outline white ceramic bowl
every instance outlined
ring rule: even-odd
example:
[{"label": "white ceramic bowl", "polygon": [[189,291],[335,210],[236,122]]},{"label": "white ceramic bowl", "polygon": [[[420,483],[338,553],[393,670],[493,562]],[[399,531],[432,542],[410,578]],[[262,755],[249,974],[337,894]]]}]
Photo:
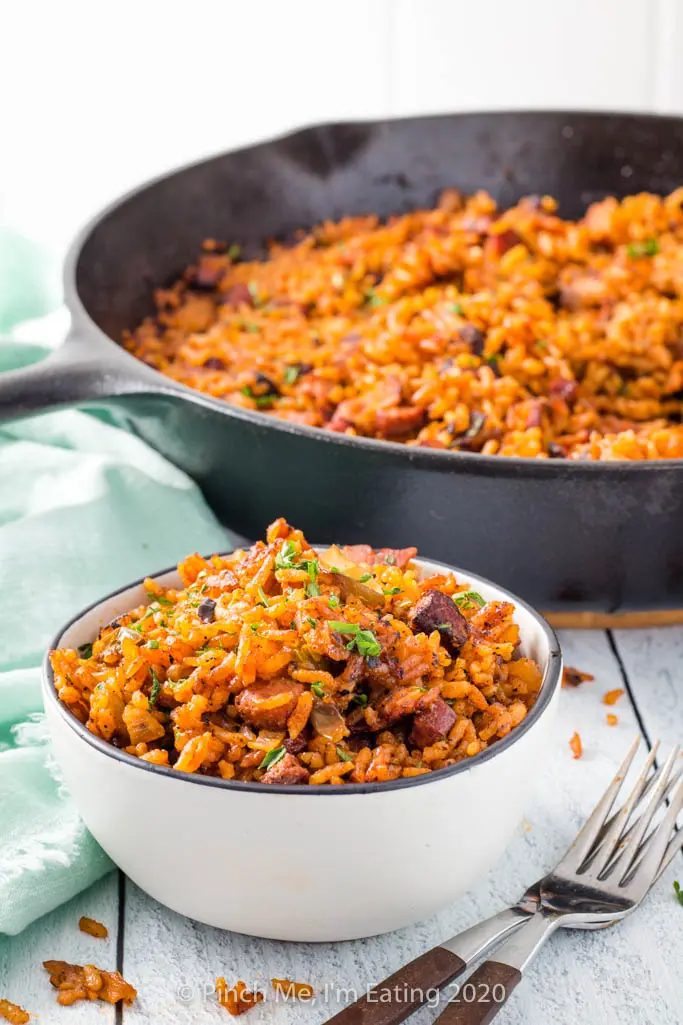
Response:
[{"label": "white ceramic bowl", "polygon": [[[206,924],[261,937],[300,941],[334,941],[357,938],[392,930],[432,914],[462,894],[502,856],[529,802],[546,749],[561,683],[561,656],[556,636],[542,617],[517,597],[470,572],[455,570],[458,579],[468,582],[486,598],[513,601],[524,654],[533,657],[545,670],[540,696],[521,725],[481,754],[438,772],[387,783],[307,787],[234,782],[181,773],[144,762],[93,736],[57,699],[51,668],[46,657],[43,674],[44,702],[55,753],[68,787],[88,828],[117,865],[143,890],[172,909]],[[75,647],[93,640],[102,624],[148,599],[140,581],[86,609],[59,632],[51,647]],[[176,570],[155,576],[165,586],[180,586]],[[449,571],[451,567],[416,559],[429,572]]]}]

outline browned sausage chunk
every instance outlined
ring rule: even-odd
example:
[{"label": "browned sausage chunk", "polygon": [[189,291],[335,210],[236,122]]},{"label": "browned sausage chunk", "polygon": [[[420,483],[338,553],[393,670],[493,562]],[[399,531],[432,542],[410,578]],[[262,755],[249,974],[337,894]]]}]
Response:
[{"label": "browned sausage chunk", "polygon": [[300,695],[304,689],[302,684],[289,680],[274,680],[267,683],[250,686],[238,694],[235,700],[235,705],[243,721],[257,728],[272,729],[284,729]]},{"label": "browned sausage chunk", "polygon": [[430,706],[426,709],[418,712],[415,716],[412,730],[409,737],[409,742],[420,749],[432,745],[446,736],[456,721],[457,715],[447,703],[439,698]]},{"label": "browned sausage chunk", "polygon": [[437,590],[427,590],[415,605],[410,617],[410,623],[414,632],[422,632],[428,634],[437,628],[441,636],[442,643],[452,654],[457,652],[467,639],[469,634],[469,624],[458,608],[454,601],[447,595]]},{"label": "browned sausage chunk", "polygon": [[308,781],[309,775],[308,770],[302,766],[294,755],[287,753],[271,767],[266,772],[261,778],[261,783],[280,784],[304,784]]}]

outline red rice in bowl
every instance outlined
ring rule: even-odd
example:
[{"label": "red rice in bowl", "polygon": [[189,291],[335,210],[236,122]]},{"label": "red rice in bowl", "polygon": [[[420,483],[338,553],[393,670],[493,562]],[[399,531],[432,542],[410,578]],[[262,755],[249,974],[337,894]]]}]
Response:
[{"label": "red rice in bowl", "polygon": [[103,628],[92,645],[50,653],[59,700],[95,735],[148,762],[186,772],[234,780],[315,785],[380,782],[436,771],[479,753],[520,725],[535,701],[543,679],[539,665],[519,653],[520,636],[511,602],[485,601],[451,573],[423,576],[413,562],[415,548],[374,550],[365,544],[314,551],[300,532],[279,519],[269,527],[266,541],[227,556],[191,556],[178,565],[183,588],[165,588],[150,578],[145,582],[151,601],[128,612]]},{"label": "red rice in bowl", "polygon": [[414,445],[521,457],[617,460],[683,458],[683,188],[664,198],[648,194],[596,202],[578,222],[559,217],[552,197],[528,197],[503,213],[484,191],[466,199],[452,189],[443,194],[437,207],[391,218],[384,224],[374,216],[344,218],[300,233],[292,247],[272,243],[267,260],[240,261],[239,247],[208,241],[200,258],[173,287],[156,292],[157,313],[124,339],[128,350],[157,370],[208,395],[291,422]]}]

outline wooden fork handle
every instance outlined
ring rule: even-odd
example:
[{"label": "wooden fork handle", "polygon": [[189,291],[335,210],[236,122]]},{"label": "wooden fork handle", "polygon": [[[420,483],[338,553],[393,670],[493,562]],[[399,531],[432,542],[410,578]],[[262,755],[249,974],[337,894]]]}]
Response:
[{"label": "wooden fork handle", "polygon": [[522,978],[522,974],[520,970],[504,963],[490,960],[483,963],[460,988],[457,995],[436,1020],[434,1025],[488,1025],[496,1016]]},{"label": "wooden fork handle", "polygon": [[466,966],[466,961],[443,947],[437,946],[404,966],[374,987],[365,995],[345,1008],[329,1020],[328,1025],[399,1025],[420,1006],[430,999],[429,992],[441,989],[454,979]]}]

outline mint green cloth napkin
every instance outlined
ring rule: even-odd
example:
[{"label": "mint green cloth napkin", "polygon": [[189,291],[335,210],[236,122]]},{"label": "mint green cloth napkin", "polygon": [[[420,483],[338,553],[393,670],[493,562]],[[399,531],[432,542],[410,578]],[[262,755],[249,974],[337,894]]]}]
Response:
[{"label": "mint green cloth napkin", "polygon": [[[56,630],[81,608],[133,579],[168,566],[190,552],[223,550],[231,544],[190,479],[137,439],[94,416],[68,410],[0,427],[0,933],[16,934],[40,916],[60,905],[111,869],[112,863],[85,829],[52,761],[41,709],[39,664]],[[48,351],[39,344],[53,328],[54,318],[32,324],[28,342],[16,340],[28,330],[15,331],[15,317],[46,312],[44,263],[31,257],[32,249],[24,242],[0,267],[12,266],[9,281],[0,279],[0,296],[10,284],[18,299],[0,306],[0,372],[32,362]],[[8,238],[0,232],[0,257]]]}]

